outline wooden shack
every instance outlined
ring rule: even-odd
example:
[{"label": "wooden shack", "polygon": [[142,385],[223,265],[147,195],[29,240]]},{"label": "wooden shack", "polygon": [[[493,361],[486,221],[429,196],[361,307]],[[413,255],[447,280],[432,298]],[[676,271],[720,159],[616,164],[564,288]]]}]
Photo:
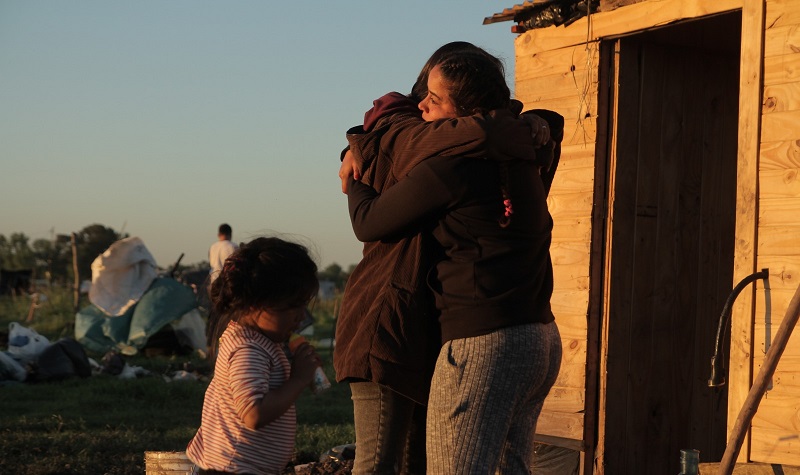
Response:
[{"label": "wooden shack", "polygon": [[[560,377],[546,403],[537,428],[539,442],[580,451],[582,474],[678,474],[681,449],[699,449],[701,462],[720,462],[734,423],[800,279],[800,0],[601,0],[596,9],[566,25],[539,26],[523,21],[552,2],[536,0],[515,5],[483,22],[511,21],[515,34],[515,96],[529,108],[553,109],[567,118],[563,152],[549,201],[554,223],[552,251],[556,286],[552,302],[565,347]],[[800,466],[800,329],[791,338],[740,450],[738,461]],[[707,386],[720,312],[736,283],[763,268],[770,277],[748,286],[735,300],[724,345],[727,384],[716,389]]]}]

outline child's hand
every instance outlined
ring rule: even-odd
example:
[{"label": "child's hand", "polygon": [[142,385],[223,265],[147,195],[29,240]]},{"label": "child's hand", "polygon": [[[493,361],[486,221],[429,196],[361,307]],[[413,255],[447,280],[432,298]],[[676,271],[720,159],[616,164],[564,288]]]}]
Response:
[{"label": "child's hand", "polygon": [[291,372],[288,381],[280,387],[268,390],[260,401],[247,410],[242,417],[244,424],[249,428],[255,430],[275,420],[287,411],[290,406],[296,401],[298,397],[313,381],[316,368],[321,365],[321,360],[312,347],[307,343],[301,343],[293,351]]},{"label": "child's hand", "polygon": [[295,351],[293,355],[291,377],[296,378],[304,383],[310,384],[314,377],[314,373],[317,367],[321,366],[321,360],[312,346],[307,343],[302,343]]}]

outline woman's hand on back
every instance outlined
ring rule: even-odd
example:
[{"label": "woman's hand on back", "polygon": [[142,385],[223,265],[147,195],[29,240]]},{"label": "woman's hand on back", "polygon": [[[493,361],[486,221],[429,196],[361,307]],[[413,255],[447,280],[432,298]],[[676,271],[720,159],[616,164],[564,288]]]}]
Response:
[{"label": "woman's hand on back", "polygon": [[351,151],[347,150],[343,157],[338,176],[341,180],[342,192],[346,194],[347,192],[347,184],[348,180],[351,176],[356,180],[360,180],[361,176],[361,171],[358,167],[354,159]]},{"label": "woman's hand on back", "polygon": [[527,113],[520,116],[525,120],[526,120],[531,128],[531,133],[535,146],[539,147],[547,144],[550,140],[550,129],[547,121],[535,114]]}]

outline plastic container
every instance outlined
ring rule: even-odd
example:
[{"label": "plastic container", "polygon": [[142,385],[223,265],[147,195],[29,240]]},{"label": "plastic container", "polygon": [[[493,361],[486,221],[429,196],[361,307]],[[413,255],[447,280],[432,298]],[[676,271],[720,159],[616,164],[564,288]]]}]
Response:
[{"label": "plastic container", "polygon": [[198,469],[187,457],[185,452],[153,452],[149,451],[145,453],[145,469],[147,475],[192,475],[198,473]]},{"label": "plastic container", "polygon": [[[317,367],[314,374],[314,377],[311,383],[311,389],[313,393],[318,394],[331,387],[331,384],[324,371],[321,367]],[[290,353],[294,353],[297,348],[302,344],[307,342],[304,336],[297,334],[292,334],[288,344]]]},{"label": "plastic container", "polygon": [[682,449],[681,452],[680,465],[681,471],[678,475],[699,475],[699,451],[695,449]]}]

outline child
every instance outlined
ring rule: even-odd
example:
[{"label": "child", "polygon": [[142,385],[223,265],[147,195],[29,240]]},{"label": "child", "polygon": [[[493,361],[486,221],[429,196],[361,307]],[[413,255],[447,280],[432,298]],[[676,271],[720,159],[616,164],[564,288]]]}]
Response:
[{"label": "child", "polygon": [[320,360],[311,346],[305,344],[296,349],[292,363],[288,360],[282,345],[305,316],[305,308],[318,291],[317,267],[303,246],[276,238],[258,238],[236,250],[226,261],[220,274],[211,286],[211,298],[214,311],[209,330],[213,342],[211,350],[216,359],[214,376],[205,394],[201,426],[187,448],[187,457],[201,468],[200,474],[236,473],[241,474],[278,474],[286,467],[293,453],[296,427],[294,403],[303,389],[309,386]]}]

